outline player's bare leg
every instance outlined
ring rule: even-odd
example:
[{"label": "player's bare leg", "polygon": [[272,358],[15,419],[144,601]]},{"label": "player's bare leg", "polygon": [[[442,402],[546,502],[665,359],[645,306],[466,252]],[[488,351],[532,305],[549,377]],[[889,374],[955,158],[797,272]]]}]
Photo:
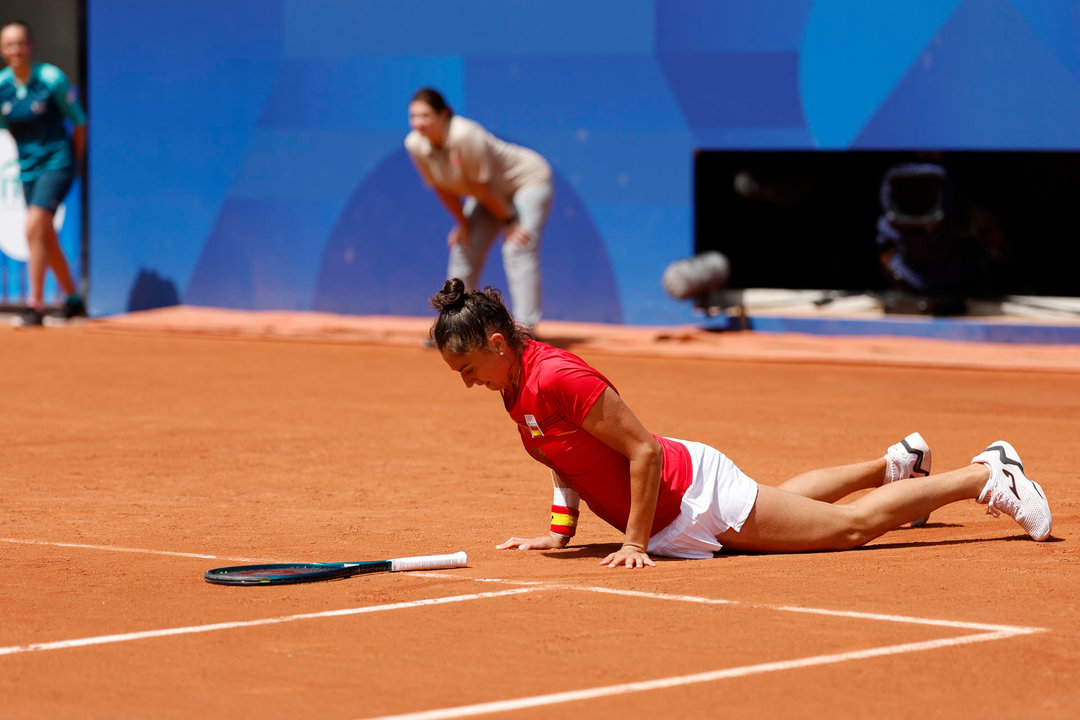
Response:
[{"label": "player's bare leg", "polygon": [[754,507],[740,531],[729,530],[718,536],[719,541],[731,549],[755,552],[801,552],[848,549],[860,546],[894,528],[950,503],[978,497],[990,476],[990,470],[983,464],[973,464],[960,469],[924,477],[914,477],[883,485],[847,504],[833,504],[816,500],[776,487],[760,486]]},{"label": "player's bare leg", "polygon": [[62,290],[69,295],[74,294],[74,285],[53,224],[53,213],[32,204],[27,211],[26,226],[29,254],[29,263],[30,304],[40,310],[43,303],[45,274],[48,268],[52,268]]},{"label": "player's bare leg", "polygon": [[[856,491],[873,488],[908,477],[925,477],[931,473],[932,458],[929,446],[919,433],[913,433],[886,449],[885,455],[877,460],[811,471],[792,478],[781,485],[783,489],[814,499],[832,503]],[[912,525],[921,526],[928,520],[926,515],[912,521]]]},{"label": "player's bare leg", "polygon": [[786,491],[824,502],[832,503],[856,491],[881,486],[884,480],[886,468],[886,461],[883,457],[875,460],[809,471],[790,478],[779,486]]}]

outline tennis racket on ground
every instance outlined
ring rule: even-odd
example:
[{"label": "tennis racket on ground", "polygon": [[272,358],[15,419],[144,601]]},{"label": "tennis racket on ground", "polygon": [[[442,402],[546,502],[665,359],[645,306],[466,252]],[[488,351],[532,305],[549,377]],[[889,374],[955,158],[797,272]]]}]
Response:
[{"label": "tennis racket on ground", "polygon": [[408,557],[378,561],[315,563],[291,563],[248,565],[212,569],[205,572],[204,579],[210,583],[226,585],[260,586],[302,583],[344,578],[360,574],[441,569],[467,566],[467,557],[465,551],[451,554]]}]

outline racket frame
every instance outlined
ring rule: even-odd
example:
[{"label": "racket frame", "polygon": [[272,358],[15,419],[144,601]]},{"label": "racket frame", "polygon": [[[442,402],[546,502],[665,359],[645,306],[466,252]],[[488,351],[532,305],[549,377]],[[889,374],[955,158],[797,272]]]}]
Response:
[{"label": "racket frame", "polygon": [[442,569],[467,566],[467,557],[463,551],[453,554],[409,557],[375,561],[310,563],[304,562],[260,564],[224,567],[207,570],[204,574],[204,580],[211,584],[244,586],[265,586],[304,583],[347,578],[355,575],[383,572],[399,572],[432,569]]}]

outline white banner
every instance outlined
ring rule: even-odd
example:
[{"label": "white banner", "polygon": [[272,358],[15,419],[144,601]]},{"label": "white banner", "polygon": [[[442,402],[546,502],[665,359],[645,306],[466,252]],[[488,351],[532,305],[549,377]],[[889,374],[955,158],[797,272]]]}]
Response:
[{"label": "white banner", "polygon": [[[26,206],[21,183],[19,179],[19,169],[16,144],[10,133],[6,131],[0,131],[0,252],[16,261],[25,262],[28,258],[28,247],[25,231]],[[63,226],[65,207],[61,203],[54,217],[54,224],[58,232]]]}]

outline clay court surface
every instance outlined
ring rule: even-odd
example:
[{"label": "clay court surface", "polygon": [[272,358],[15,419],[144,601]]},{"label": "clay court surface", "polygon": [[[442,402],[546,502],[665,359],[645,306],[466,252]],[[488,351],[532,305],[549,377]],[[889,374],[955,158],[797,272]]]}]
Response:
[{"label": "clay court surface", "polygon": [[[525,455],[495,393],[465,387],[433,351],[419,347],[424,322],[340,332],[330,329],[234,331],[220,324],[176,323],[177,315],[37,331],[0,330],[5,450],[0,458],[0,554],[7,569],[0,587],[0,716],[7,718],[373,718],[378,717],[803,718],[1075,718],[1080,711],[1080,371],[1077,348],[1040,349],[865,339],[861,341],[720,335],[704,343],[688,335],[607,336],[548,325],[547,334],[600,367],[652,431],[715,444],[758,481],[773,484],[808,468],[880,456],[887,446],[916,429],[929,440],[938,470],[962,465],[992,440],[1008,439],[1021,451],[1029,475],[1044,485],[1055,516],[1052,540],[1032,543],[1009,517],[993,518],[972,501],[934,512],[926,528],[901,528],[854,552],[677,560],[634,571],[597,565],[621,537],[586,511],[573,546],[552,554],[494,550],[509,535],[545,531],[550,497],[548,472]],[[466,550],[469,567],[270,588],[220,587],[203,582],[205,569],[251,562],[364,560]]]}]

